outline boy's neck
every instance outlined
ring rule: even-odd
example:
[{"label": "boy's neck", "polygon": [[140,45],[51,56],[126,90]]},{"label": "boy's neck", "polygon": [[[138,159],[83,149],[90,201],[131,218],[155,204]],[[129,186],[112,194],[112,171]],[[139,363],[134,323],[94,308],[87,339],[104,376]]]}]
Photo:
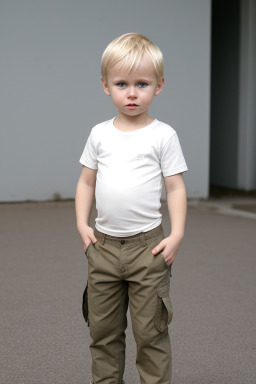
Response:
[{"label": "boy's neck", "polygon": [[115,118],[113,125],[119,130],[125,132],[133,131],[138,129],[143,128],[150,124],[154,121],[154,119],[148,115],[138,116],[128,116],[120,114]]}]

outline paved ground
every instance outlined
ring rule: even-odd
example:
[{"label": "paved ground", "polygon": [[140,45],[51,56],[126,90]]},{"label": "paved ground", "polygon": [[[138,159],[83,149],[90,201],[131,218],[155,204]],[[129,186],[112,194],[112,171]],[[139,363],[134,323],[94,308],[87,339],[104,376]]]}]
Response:
[{"label": "paved ground", "polygon": [[[87,273],[87,265],[76,230],[73,202],[0,205],[0,262],[0,327],[0,384],[84,384],[89,382],[90,372],[90,357],[88,352],[89,334],[81,313],[81,301]],[[255,207],[255,201],[231,201],[227,199],[207,202],[191,202],[188,213],[186,236],[174,265],[171,287],[171,293],[174,309],[174,319],[170,327],[173,351],[173,384],[256,384],[256,215],[245,216],[244,203]],[[127,361],[125,378],[127,384],[140,384],[135,365],[135,346],[130,326],[127,332]],[[164,228],[168,234],[168,214],[164,203],[162,210]],[[231,208],[235,203],[241,210]]]}]

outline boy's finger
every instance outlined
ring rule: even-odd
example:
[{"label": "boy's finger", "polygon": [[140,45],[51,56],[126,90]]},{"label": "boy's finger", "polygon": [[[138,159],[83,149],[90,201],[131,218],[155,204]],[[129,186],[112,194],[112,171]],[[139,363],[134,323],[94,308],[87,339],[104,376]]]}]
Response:
[{"label": "boy's finger", "polygon": [[93,235],[91,239],[92,242],[95,243],[97,242],[97,238]]},{"label": "boy's finger", "polygon": [[90,241],[86,246],[86,243],[84,243],[84,251],[86,252],[87,249],[90,244]]},{"label": "boy's finger", "polygon": [[164,248],[164,243],[163,245],[161,241],[152,251],[153,254],[157,254],[158,253]]}]

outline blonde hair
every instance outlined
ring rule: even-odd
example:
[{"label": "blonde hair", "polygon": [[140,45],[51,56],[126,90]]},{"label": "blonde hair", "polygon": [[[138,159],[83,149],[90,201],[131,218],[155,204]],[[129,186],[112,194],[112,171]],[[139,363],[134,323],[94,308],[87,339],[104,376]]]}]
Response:
[{"label": "blonde hair", "polygon": [[154,66],[158,83],[163,76],[163,56],[161,50],[146,37],[138,33],[127,33],[115,39],[108,45],[103,53],[101,61],[101,75],[105,81],[107,78],[107,74],[109,69],[116,64],[120,62],[120,68],[123,67],[127,69],[128,73],[132,70],[135,70],[139,64],[142,57],[145,52],[151,59]]}]

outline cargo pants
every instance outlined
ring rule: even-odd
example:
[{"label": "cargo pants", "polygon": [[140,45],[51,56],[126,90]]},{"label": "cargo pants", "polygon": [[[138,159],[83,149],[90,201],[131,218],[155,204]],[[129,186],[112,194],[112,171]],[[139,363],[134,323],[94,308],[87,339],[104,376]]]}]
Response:
[{"label": "cargo pants", "polygon": [[88,289],[86,297],[88,297],[88,323],[92,340],[90,347],[92,358],[92,380],[94,384],[118,384],[122,382],[125,364],[125,332],[127,325],[127,310],[129,304],[133,332],[137,347],[136,365],[140,376],[141,384],[169,384],[171,380],[171,350],[168,326],[172,319],[173,312],[169,293],[170,287],[171,266],[168,267],[162,254],[152,255],[152,249],[165,237],[161,225],[155,229],[132,236],[119,238],[103,234],[96,229],[94,232],[97,239],[95,244],[91,243],[86,251],[88,262]]}]

